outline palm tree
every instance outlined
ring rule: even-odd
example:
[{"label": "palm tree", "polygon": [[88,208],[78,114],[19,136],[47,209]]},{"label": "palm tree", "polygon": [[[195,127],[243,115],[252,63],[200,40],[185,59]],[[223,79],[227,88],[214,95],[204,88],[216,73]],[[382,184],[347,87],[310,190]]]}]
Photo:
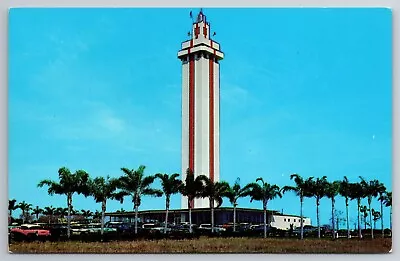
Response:
[{"label": "palm tree", "polygon": [[88,210],[82,209],[80,212],[82,216],[83,216],[85,221],[88,221],[89,218],[93,216],[93,212],[90,210]]},{"label": "palm tree", "polygon": [[189,232],[191,233],[193,232],[192,227],[192,218],[191,211],[194,206],[193,205],[193,200],[202,196],[203,195],[204,185],[203,181],[206,176],[202,175],[200,175],[195,178],[192,170],[188,168],[187,170],[185,182],[181,184],[180,191],[182,195],[187,197],[188,202],[189,226]]},{"label": "palm tree", "polygon": [[[116,199],[121,201],[121,197],[116,193],[119,183],[119,179],[115,178],[111,178],[107,175],[106,179],[103,177],[97,177],[90,181],[90,193],[94,198],[97,203],[101,203],[101,237],[104,233],[104,216],[106,211],[107,199]],[[91,216],[94,214],[90,212]]]},{"label": "palm tree", "polygon": [[386,192],[384,196],[383,203],[384,203],[386,207],[390,207],[390,229],[392,232],[392,192]]},{"label": "palm tree", "polygon": [[380,219],[381,218],[381,214],[380,212],[375,210],[376,209],[372,209],[372,213],[373,219],[374,229],[376,229],[376,221]]},{"label": "palm tree", "polygon": [[324,176],[321,178],[317,178],[314,182],[314,179],[310,184],[310,190],[311,194],[315,197],[316,201],[317,217],[318,237],[319,238],[321,237],[319,211],[320,200],[326,195],[326,191],[328,184],[327,178],[328,177]]},{"label": "palm tree", "polygon": [[13,199],[9,200],[9,202],[8,209],[10,218],[12,219],[12,212],[17,209],[18,209],[18,205],[16,203],[16,199]]},{"label": "palm tree", "polygon": [[20,209],[21,209],[23,218],[23,223],[25,223],[26,213],[27,215],[32,208],[32,204],[28,204],[27,202],[23,201],[21,202],[16,206]]},{"label": "palm tree", "polygon": [[[325,196],[331,199],[331,204],[332,222],[332,237],[335,238],[335,198],[339,193],[340,183],[339,181],[335,181],[330,183],[328,181],[325,192]],[[337,227],[336,230],[338,229]]]},{"label": "palm tree", "polygon": [[63,218],[68,215],[68,208],[59,207],[55,209],[55,213],[54,213],[55,215],[61,217],[59,218]]},{"label": "palm tree", "polygon": [[214,233],[214,208],[218,208],[222,205],[223,199],[221,198],[229,196],[228,195],[229,184],[227,182],[223,181],[219,182],[219,181],[215,182],[205,176],[202,176],[202,180],[204,181],[204,188],[202,193],[202,197],[206,197],[209,198],[209,202],[211,215],[211,232]]},{"label": "palm tree", "polygon": [[80,215],[79,214],[80,211],[79,210],[75,210],[73,206],[71,206],[71,210],[70,211],[72,216]]},{"label": "palm tree", "polygon": [[359,183],[350,183],[349,186],[349,198],[352,200],[357,200],[357,209],[358,217],[357,215],[358,231],[358,236],[360,240],[362,237],[360,219],[361,205],[361,201],[365,196],[365,192],[363,186]]},{"label": "palm tree", "polygon": [[86,197],[89,196],[89,187],[88,189],[89,174],[82,170],[77,170],[73,175],[67,167],[63,167],[58,170],[59,178],[59,182],[54,181],[50,180],[43,180],[39,182],[38,187],[48,186],[48,194],[51,195],[57,194],[62,195],[66,195],[67,199],[68,214],[67,223],[67,235],[70,239],[70,221],[72,202],[73,195],[76,193],[78,194],[82,194]]},{"label": "palm tree", "polygon": [[382,238],[384,238],[384,232],[383,215],[383,205],[384,197],[386,193],[386,188],[383,183],[379,183],[377,190],[378,190],[378,195],[379,195],[378,199],[380,202],[380,216],[381,222]]},{"label": "palm tree", "polygon": [[171,195],[179,193],[180,188],[182,184],[182,180],[176,179],[181,175],[177,173],[171,175],[158,173],[154,176],[161,180],[162,190],[166,198],[166,205],[165,224],[164,231],[166,234],[167,230],[168,218],[168,214],[170,206],[170,201]]},{"label": "palm tree", "polygon": [[39,214],[42,214],[43,213],[43,209],[39,208],[39,206],[36,206],[35,210],[34,208],[32,214],[36,216],[36,220],[40,219],[39,218]]},{"label": "palm tree", "polygon": [[345,175],[344,178],[340,183],[339,190],[339,194],[343,197],[345,198],[346,210],[346,214],[347,232],[347,238],[350,238],[350,234],[349,215],[349,209],[348,211],[350,194],[351,193],[350,188],[350,184],[348,179]]},{"label": "palm tree", "polygon": [[125,213],[126,212],[122,207],[121,209],[116,211],[116,213]]},{"label": "palm tree", "polygon": [[54,213],[55,215],[56,208],[55,208],[52,206],[48,207],[45,207],[43,211],[43,214],[47,216],[50,216],[49,220],[49,224],[50,224],[53,218]]},{"label": "palm tree", "polygon": [[285,193],[289,191],[295,192],[298,197],[299,195],[300,201],[300,218],[301,216],[300,223],[300,238],[303,239],[303,211],[303,207],[304,197],[309,197],[313,196],[309,193],[309,185],[312,181],[313,178],[311,177],[306,180],[303,179],[300,175],[296,174],[292,174],[290,177],[291,180],[294,179],[296,186],[285,186],[282,188],[282,192]]},{"label": "palm tree", "polygon": [[[250,183],[249,186],[250,190],[249,194],[251,198],[250,203],[254,200],[258,201],[262,201],[263,205],[264,217],[264,238],[268,237],[267,236],[267,210],[268,202],[271,200],[275,199],[276,197],[280,197],[281,199],[282,195],[279,186],[275,185],[272,185],[268,183],[264,182],[263,178],[259,177],[260,178],[257,178],[255,183]],[[261,181],[262,185],[259,184],[258,181]]]},{"label": "palm tree", "polygon": [[125,168],[120,168],[125,174],[119,178],[119,186],[121,192],[117,193],[119,198],[121,198],[121,202],[123,202],[123,196],[131,196],[134,204],[135,216],[135,234],[137,234],[138,216],[138,209],[141,203],[141,197],[145,195],[160,197],[163,195],[161,190],[151,188],[150,186],[153,182],[155,180],[155,176],[144,176],[145,166],[141,165],[137,170]]},{"label": "palm tree", "polygon": [[233,206],[233,230],[235,233],[236,229],[236,208],[238,204],[237,201],[239,198],[248,196],[250,191],[249,187],[247,184],[245,187],[241,188],[240,183],[240,178],[237,178],[233,186],[232,187],[228,187],[228,190],[226,194],[230,202]]},{"label": "palm tree", "polygon": [[[58,216],[58,220],[60,220],[57,222],[64,222],[65,217],[68,216],[68,208],[59,207],[55,209],[54,215],[57,216]],[[71,212],[72,214],[72,211]]]},{"label": "palm tree", "polygon": [[95,220],[99,220],[100,222],[100,219],[104,220],[104,218],[102,218],[103,214],[102,216],[102,211],[96,210],[93,214],[93,219]]},{"label": "palm tree", "polygon": [[368,203],[369,213],[371,228],[371,237],[374,238],[372,223],[372,207],[371,209],[372,198],[374,197],[376,198],[381,190],[385,187],[377,180],[366,181],[363,177],[360,176],[361,182],[361,184],[364,188],[366,195]]},{"label": "palm tree", "polygon": [[[363,221],[364,219],[363,223],[364,221],[365,231],[367,228],[367,224],[369,225],[367,221],[368,214],[369,210],[367,206],[361,206],[360,211],[363,215]],[[372,228],[372,225],[371,226]]]}]

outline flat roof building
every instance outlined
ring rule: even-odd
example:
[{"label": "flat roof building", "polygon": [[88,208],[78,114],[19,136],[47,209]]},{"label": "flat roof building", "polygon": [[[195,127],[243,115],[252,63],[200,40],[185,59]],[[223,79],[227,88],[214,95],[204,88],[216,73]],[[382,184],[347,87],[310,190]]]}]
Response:
[{"label": "flat roof building", "polygon": [[[283,214],[281,212],[273,210],[267,210],[267,223],[274,227],[285,230],[289,229],[291,224],[293,224],[293,228],[300,227],[300,217],[295,215]],[[263,224],[263,209],[241,208],[236,208],[236,223],[240,223]],[[155,221],[160,222],[165,222],[165,210],[145,210],[139,211],[138,215],[139,221],[146,223]],[[233,222],[233,207],[222,207],[214,209],[214,215],[215,225],[221,225]],[[192,210],[192,223],[197,225],[204,224],[211,224],[211,214],[209,208],[196,208]],[[168,217],[168,223],[173,223],[177,224],[189,221],[188,215],[189,215],[188,209],[170,209]],[[134,222],[135,216],[135,212],[133,211],[125,212],[114,212],[106,213],[105,216],[111,221]],[[307,217],[303,217],[304,225],[311,225],[311,219]]]}]

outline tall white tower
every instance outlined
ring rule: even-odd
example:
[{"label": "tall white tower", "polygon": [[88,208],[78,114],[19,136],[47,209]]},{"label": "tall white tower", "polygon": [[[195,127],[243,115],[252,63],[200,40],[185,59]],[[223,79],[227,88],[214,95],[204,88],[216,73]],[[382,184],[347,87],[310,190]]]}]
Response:
[{"label": "tall white tower", "polygon": [[[182,43],[182,48],[178,53],[178,57],[182,62],[182,180],[186,179],[186,171],[188,168],[192,170],[195,176],[202,175],[208,176],[212,181],[219,181],[219,117],[220,105],[219,107],[220,95],[219,60],[223,59],[224,55],[220,50],[220,45],[210,38],[210,25],[206,20],[206,16],[200,11],[192,28],[191,39]],[[197,199],[191,202],[193,208],[204,208],[209,207],[209,203],[208,199]],[[188,208],[188,202],[187,197],[182,197],[182,209]]]}]

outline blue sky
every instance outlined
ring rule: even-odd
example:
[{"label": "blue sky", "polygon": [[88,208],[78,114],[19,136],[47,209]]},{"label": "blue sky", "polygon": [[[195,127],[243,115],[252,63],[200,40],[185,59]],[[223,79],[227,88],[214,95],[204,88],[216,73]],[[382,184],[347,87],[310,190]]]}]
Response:
[{"label": "blue sky", "polygon": [[[47,189],[35,187],[41,179],[57,179],[57,169],[65,165],[73,171],[83,168],[93,176],[121,176],[120,167],[136,168],[141,164],[146,165],[146,173],[180,173],[181,153],[181,64],[176,55],[191,28],[190,9],[14,9],[10,11],[9,30],[9,197],[41,206],[66,206],[65,196],[48,196]],[[221,44],[225,57],[221,63],[221,97],[220,148],[221,179],[232,183],[239,176],[243,185],[261,176],[268,182],[281,186],[294,184],[288,177],[295,172],[305,177],[327,175],[329,180],[341,180],[345,174],[351,181],[357,181],[360,175],[368,179],[380,179],[391,191],[392,95],[392,40],[391,11],[387,9],[204,9],[212,30],[218,34],[213,39]],[[299,214],[299,199],[287,193],[283,198],[272,201],[268,207],[292,214]],[[72,201],[76,209],[101,209],[92,199],[76,195]],[[140,209],[164,209],[164,200],[144,197]],[[131,199],[126,199],[124,204],[110,200],[107,210],[132,209]],[[304,213],[316,222],[315,200],[306,199]],[[321,223],[328,223],[330,204],[329,199],[322,199]],[[261,208],[261,202],[250,203],[246,198],[239,201],[239,206]],[[180,208],[180,197],[175,195],[172,200],[172,208]],[[356,205],[353,201],[350,206],[352,220],[356,217]],[[338,197],[336,206],[344,211],[344,200]],[[388,208],[384,214],[388,217]]]}]

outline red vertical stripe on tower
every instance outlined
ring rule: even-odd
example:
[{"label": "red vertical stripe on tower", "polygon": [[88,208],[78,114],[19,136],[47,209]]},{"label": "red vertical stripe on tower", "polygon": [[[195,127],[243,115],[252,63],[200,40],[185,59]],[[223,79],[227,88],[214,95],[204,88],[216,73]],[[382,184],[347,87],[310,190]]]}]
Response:
[{"label": "red vertical stripe on tower", "polygon": [[209,63],[209,170],[210,180],[214,182],[214,56],[210,56]]},{"label": "red vertical stripe on tower", "polygon": [[[194,55],[190,55],[192,56],[189,56],[189,169],[194,172],[194,156],[195,130],[195,86],[194,82],[195,78],[194,71]],[[192,200],[190,203],[191,207],[194,207],[194,203]]]}]

